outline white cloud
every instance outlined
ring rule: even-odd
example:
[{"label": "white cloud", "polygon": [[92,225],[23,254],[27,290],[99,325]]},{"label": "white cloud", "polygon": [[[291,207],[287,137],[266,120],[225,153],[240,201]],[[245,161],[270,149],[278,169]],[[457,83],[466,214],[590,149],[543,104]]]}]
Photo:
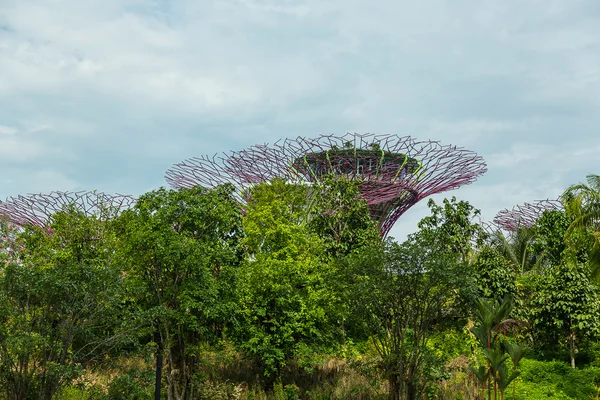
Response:
[{"label": "white cloud", "polygon": [[27,142],[14,137],[0,137],[0,156],[4,163],[9,162],[17,162],[22,163],[40,157],[43,153],[43,147],[36,143]]},{"label": "white cloud", "polygon": [[17,133],[17,129],[15,128],[0,125],[0,135],[6,135],[11,136],[16,134]]},{"label": "white cloud", "polygon": [[492,135],[501,135],[515,128],[512,124],[506,121],[499,121],[479,119],[466,119],[468,120],[450,121],[444,121],[434,120],[428,124],[427,136],[432,138],[439,137],[447,137],[453,144],[457,144],[462,146],[475,143],[479,139],[489,137]]},{"label": "white cloud", "polygon": [[[57,186],[137,192],[163,184],[163,169],[186,157],[243,148],[256,143],[273,142],[279,138],[345,132],[391,132],[466,147],[487,157],[490,172],[472,186],[447,195],[469,195],[486,210],[548,196],[596,169],[598,140],[600,88],[600,11],[595,0],[508,1],[381,1],[370,4],[359,0],[238,0],[162,2],[146,0],[32,1],[6,0],[0,3],[0,168],[13,182],[0,188],[0,196]],[[54,171],[43,179],[40,171]]]},{"label": "white cloud", "polygon": [[554,154],[560,153],[558,152],[560,151],[553,146],[541,144],[521,143],[513,144],[508,152],[495,153],[486,158],[490,168],[501,168],[514,167],[526,161],[534,161],[541,162],[542,165],[545,165],[544,159],[547,159]]}]

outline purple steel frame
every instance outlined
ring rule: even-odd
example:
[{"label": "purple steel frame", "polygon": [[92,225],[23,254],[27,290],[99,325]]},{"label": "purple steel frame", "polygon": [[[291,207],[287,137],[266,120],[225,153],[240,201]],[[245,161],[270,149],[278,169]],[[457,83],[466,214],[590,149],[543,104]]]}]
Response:
[{"label": "purple steel frame", "polygon": [[494,224],[503,229],[509,232],[515,231],[520,227],[530,227],[534,225],[538,218],[542,215],[544,211],[555,210],[564,210],[564,206],[560,200],[545,199],[547,200],[537,200],[532,203],[526,203],[513,207],[511,210],[505,209],[498,212],[494,219]]},{"label": "purple steel frame", "polygon": [[71,205],[88,216],[97,216],[101,218],[107,218],[124,209],[129,208],[135,203],[136,199],[127,195],[109,195],[104,193],[93,191],[65,192],[54,191],[46,194],[36,194],[20,195],[16,197],[10,197],[4,202],[0,202],[0,216],[4,216],[13,223],[20,226],[30,224],[42,227],[46,225],[52,215]]},{"label": "purple steel frame", "polygon": [[323,173],[331,172],[361,180],[361,194],[370,206],[372,217],[377,220],[382,237],[386,236],[396,221],[412,206],[425,197],[471,183],[488,170],[482,157],[471,151],[453,146],[443,145],[435,141],[418,141],[410,137],[387,134],[348,134],[342,136],[324,135],[314,139],[302,138],[280,140],[272,145],[255,145],[243,150],[218,155],[194,157],[173,165],[166,173],[165,177],[170,186],[176,188],[200,186],[210,188],[229,182],[239,189],[237,197],[242,204],[246,201],[250,188],[257,183],[279,177],[291,182],[306,183],[316,183]]}]

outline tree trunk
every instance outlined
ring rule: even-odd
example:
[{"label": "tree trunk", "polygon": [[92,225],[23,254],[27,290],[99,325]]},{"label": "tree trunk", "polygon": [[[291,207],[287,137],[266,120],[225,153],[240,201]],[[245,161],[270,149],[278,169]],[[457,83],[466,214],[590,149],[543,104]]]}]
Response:
[{"label": "tree trunk", "polygon": [[393,373],[388,376],[389,388],[389,400],[401,400],[401,389],[402,389],[400,384],[398,375]]},{"label": "tree trunk", "polygon": [[154,400],[160,400],[161,394],[162,369],[163,367],[163,353],[162,346],[159,346],[156,353],[156,360],[155,383],[155,391]]},{"label": "tree trunk", "polygon": [[575,361],[575,333],[571,332],[569,336],[569,340],[570,360],[571,366],[574,370],[576,368]]},{"label": "tree trunk", "polygon": [[411,382],[407,383],[407,394],[406,399],[409,400],[415,400],[417,397],[417,389],[415,384]]}]

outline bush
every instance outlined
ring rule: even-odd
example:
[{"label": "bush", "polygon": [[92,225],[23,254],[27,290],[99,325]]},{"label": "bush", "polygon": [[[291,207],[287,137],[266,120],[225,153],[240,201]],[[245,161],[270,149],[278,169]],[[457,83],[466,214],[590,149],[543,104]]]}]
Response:
[{"label": "bush", "polygon": [[[520,363],[521,377],[517,383],[517,399],[535,399],[539,398],[574,399],[581,399],[596,398],[597,392],[597,386],[600,385],[600,367],[589,367],[581,369],[573,369],[566,363],[558,361],[540,361],[525,359]],[[512,386],[506,393],[512,393]]]},{"label": "bush", "polygon": [[198,398],[202,400],[237,400],[241,398],[242,394],[242,389],[241,385],[235,385],[227,381],[222,382],[206,381],[198,386]]},{"label": "bush", "polygon": [[110,382],[108,390],[108,400],[143,400],[152,398],[153,394],[154,384],[152,372],[142,372],[134,370],[131,370],[127,373],[116,377]]},{"label": "bush", "polygon": [[[550,399],[557,400],[572,400],[573,398],[568,396],[562,392],[553,387],[530,382],[519,382],[517,385],[517,390],[515,400],[546,400]],[[512,388],[512,384],[505,396],[507,398],[512,398]]]}]

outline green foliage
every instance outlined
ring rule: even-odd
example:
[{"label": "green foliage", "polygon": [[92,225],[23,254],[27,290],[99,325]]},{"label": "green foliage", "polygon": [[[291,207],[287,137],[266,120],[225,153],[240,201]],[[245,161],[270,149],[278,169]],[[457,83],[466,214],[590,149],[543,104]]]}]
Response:
[{"label": "green foliage", "polygon": [[556,210],[546,210],[537,220],[534,228],[536,233],[537,239],[533,245],[534,253],[543,254],[549,266],[557,265],[561,262],[563,253],[566,248],[565,239],[567,232],[572,220],[564,211]]},{"label": "green foliage", "polygon": [[532,302],[533,323],[539,340],[546,340],[546,344],[551,346],[558,342],[569,349],[572,366],[575,365],[575,354],[577,345],[583,338],[598,334],[600,319],[600,302],[597,287],[591,283],[587,269],[584,265],[565,263],[554,267],[550,273],[539,280]]},{"label": "green foliage", "polygon": [[476,344],[466,328],[464,329],[460,329],[453,327],[436,332],[431,335],[427,345],[435,354],[438,359],[448,362],[463,355],[470,353],[472,346]]},{"label": "green foliage", "polygon": [[227,381],[223,382],[205,381],[198,386],[197,396],[199,400],[237,400],[242,398],[242,390],[241,385],[236,385]]},{"label": "green foliage", "polygon": [[597,387],[600,386],[600,368],[596,367],[588,367],[584,369],[571,369],[567,363],[556,361],[540,361],[525,359],[520,364],[522,384],[520,382],[516,399],[523,399],[523,400],[548,398],[561,399],[595,399],[597,395]]},{"label": "green foliage", "polygon": [[318,185],[313,186],[313,198],[309,226],[310,230],[323,239],[327,253],[335,258],[344,256],[372,243],[380,240],[376,222],[369,217],[369,208],[365,200],[360,196],[359,181],[343,177],[336,177],[326,174]]},{"label": "green foliage", "polygon": [[517,288],[515,281],[515,274],[508,261],[498,252],[490,246],[484,246],[477,254],[473,263],[476,275],[476,278],[479,295],[489,299],[498,301],[507,296],[516,296]]},{"label": "green foliage", "polygon": [[[476,301],[477,307],[473,313],[476,325],[470,330],[478,340],[485,358],[484,365],[476,367],[471,365],[470,369],[479,382],[483,398],[486,389],[490,397],[493,390],[495,399],[498,393],[504,398],[504,394],[509,385],[518,377],[520,373],[517,368],[524,355],[524,347],[514,343],[505,342],[507,329],[517,321],[508,319],[514,304],[511,298],[507,296],[500,302],[481,298]],[[512,363],[512,371],[507,364],[509,359]]]},{"label": "green foliage", "polygon": [[[352,162],[354,157],[383,163],[375,168],[399,168],[385,163],[398,155],[382,154],[381,149],[359,150],[349,145],[307,161],[331,162],[332,155],[349,163],[322,166],[317,181],[305,186],[277,180],[252,186],[245,216],[234,199],[232,185],[208,189],[156,190],[141,196],[136,205],[115,220],[87,216],[70,206],[53,216],[45,228],[19,227],[0,217],[0,399],[144,399],[152,397],[151,351],[164,356],[165,397],[176,400],[211,399],[361,399],[390,398],[472,398],[561,399],[600,398],[599,338],[600,334],[600,293],[594,277],[600,276],[600,176],[589,176],[587,185],[574,185],[563,195],[566,211],[545,211],[533,227],[489,238],[473,220],[480,213],[468,203],[447,198],[440,206],[430,200],[431,213],[404,243],[382,243],[366,202],[360,197],[359,182],[347,177],[367,166]],[[115,377],[113,358],[136,353],[136,368]],[[418,161],[407,159],[399,174],[422,168]],[[571,360],[571,363],[525,359],[524,339],[534,346],[526,353],[529,358]]]},{"label": "green foliage", "polygon": [[153,395],[153,372],[132,370],[124,374],[118,376],[112,379],[108,387],[107,400],[145,400],[151,398]]},{"label": "green foliage", "polygon": [[458,255],[463,262],[470,260],[475,246],[485,235],[482,228],[478,223],[474,223],[474,219],[480,215],[480,210],[476,209],[466,201],[457,201],[454,196],[450,200],[446,199],[443,200],[443,206],[437,205],[431,198],[428,202],[428,206],[431,211],[431,215],[422,219],[418,224],[418,226],[423,235],[427,235],[432,242],[434,242],[438,250],[452,253]]},{"label": "green foliage", "polygon": [[239,272],[238,300],[240,308],[236,335],[242,348],[256,360],[263,369],[265,375],[272,380],[290,359],[311,349],[327,347],[337,342],[334,305],[336,298],[328,278],[332,276],[332,265],[325,256],[325,247],[322,240],[302,222],[307,220],[306,188],[276,180],[269,185],[262,184],[255,187],[244,219],[245,241],[249,253]]},{"label": "green foliage", "polygon": [[293,166],[300,171],[304,171],[308,168],[312,169],[312,174],[323,175],[333,172],[339,174],[352,174],[356,173],[360,174],[360,170],[375,171],[379,173],[387,171],[391,168],[398,168],[401,166],[409,173],[415,173],[420,170],[422,163],[416,159],[400,153],[393,153],[382,150],[377,143],[372,144],[371,149],[362,149],[356,148],[350,143],[342,149],[335,146],[326,151],[308,154],[304,157],[297,158],[293,162]]},{"label": "green foliage", "polygon": [[513,270],[518,275],[522,275],[540,272],[542,267],[544,266],[545,254],[536,250],[534,246],[538,238],[536,229],[530,227],[522,226],[515,231],[509,233],[506,237],[502,232],[498,231],[492,236],[492,245],[507,261]]},{"label": "green foliage", "polygon": [[25,399],[35,396],[46,399],[52,398],[56,392],[83,373],[83,366],[100,358],[120,343],[122,336],[115,333],[120,321],[121,280],[120,273],[114,262],[114,235],[106,223],[94,217],[88,217],[68,206],[65,211],[54,215],[48,228],[27,227],[17,235],[13,244],[13,254],[6,259],[0,275],[0,367],[1,391],[11,398]]},{"label": "green foliage", "polygon": [[177,191],[161,189],[142,195],[133,209],[123,213],[119,219],[121,238],[120,251],[132,289],[131,298],[137,310],[134,327],[147,329],[140,332],[154,333],[154,340],[158,345],[158,351],[166,350],[168,389],[173,397],[187,399],[191,392],[192,378],[197,367],[196,356],[199,345],[205,341],[218,339],[224,328],[231,320],[235,309],[234,290],[236,267],[240,258],[241,215],[237,204],[233,198],[233,186],[224,186],[209,191],[199,187]]},{"label": "green foliage", "polygon": [[78,384],[65,387],[60,391],[56,398],[62,400],[106,400],[106,394],[103,388],[91,384],[86,385],[79,383]]},{"label": "green foliage", "polygon": [[[583,251],[591,270],[591,276],[596,280],[600,280],[600,175],[591,174],[587,176],[587,184],[582,183],[570,186],[562,195],[562,200],[568,216],[572,222],[569,226],[565,240],[572,253],[578,255]],[[582,261],[581,256],[577,260]]]},{"label": "green foliage", "polygon": [[385,250],[376,248],[368,249],[353,258],[348,273],[354,277],[353,290],[355,294],[354,307],[361,312],[360,316],[366,330],[370,332],[380,359],[379,364],[389,381],[391,398],[415,398],[426,389],[435,377],[432,371],[440,368],[441,361],[426,345],[435,332],[456,319],[461,302],[460,293],[471,293],[473,285],[464,261],[470,257],[471,241],[478,231],[477,225],[470,222],[474,209],[466,202],[458,202],[454,200],[444,202],[444,207],[440,207],[431,202],[432,216],[424,218],[419,225],[421,229],[402,244],[387,243]]},{"label": "green foliage", "polygon": [[274,385],[273,389],[273,393],[272,400],[300,400],[301,398],[300,394],[300,390],[295,384],[283,385],[279,379]]}]

